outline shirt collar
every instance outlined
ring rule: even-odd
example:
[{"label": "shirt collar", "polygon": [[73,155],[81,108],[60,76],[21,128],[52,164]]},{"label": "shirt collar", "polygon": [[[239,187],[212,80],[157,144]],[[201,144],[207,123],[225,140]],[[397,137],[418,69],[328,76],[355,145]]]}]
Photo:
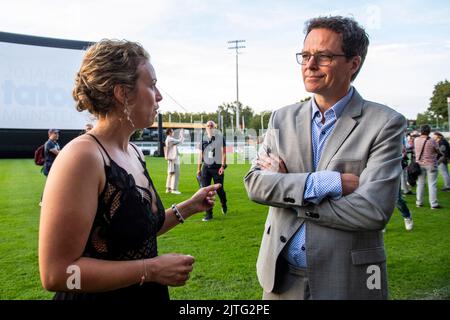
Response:
[{"label": "shirt collar", "polygon": [[[338,119],[342,113],[346,105],[348,104],[352,97],[354,90],[355,89],[351,86],[346,95],[337,102],[329,109],[324,113],[334,113],[334,114],[337,120]],[[312,107],[312,114],[311,116],[313,120],[315,116],[316,116],[317,112],[321,113],[315,101],[314,97],[313,96],[311,105]]]}]

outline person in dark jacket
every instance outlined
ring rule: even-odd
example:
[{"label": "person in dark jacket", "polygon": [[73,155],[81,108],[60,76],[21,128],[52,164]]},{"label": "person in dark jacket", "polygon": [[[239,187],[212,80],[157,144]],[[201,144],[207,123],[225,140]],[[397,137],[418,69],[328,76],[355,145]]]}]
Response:
[{"label": "person in dark jacket", "polygon": [[450,191],[450,178],[448,170],[448,161],[450,157],[450,146],[448,142],[440,132],[434,132],[433,135],[433,139],[438,143],[441,154],[439,155],[438,156],[438,168],[444,180],[444,188],[441,189],[441,191]]}]

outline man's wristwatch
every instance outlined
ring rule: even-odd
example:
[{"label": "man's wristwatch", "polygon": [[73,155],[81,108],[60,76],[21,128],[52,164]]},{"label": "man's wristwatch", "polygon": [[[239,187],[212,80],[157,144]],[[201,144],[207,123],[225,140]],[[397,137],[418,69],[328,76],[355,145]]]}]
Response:
[{"label": "man's wristwatch", "polygon": [[220,166],[224,169],[228,168],[227,167],[227,164],[223,165]]}]

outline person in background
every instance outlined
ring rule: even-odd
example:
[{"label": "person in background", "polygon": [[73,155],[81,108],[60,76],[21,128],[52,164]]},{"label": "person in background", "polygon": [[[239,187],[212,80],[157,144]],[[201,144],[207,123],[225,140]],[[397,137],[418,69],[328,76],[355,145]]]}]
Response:
[{"label": "person in background", "polygon": [[93,125],[91,123],[87,123],[85,126],[85,133],[87,133],[91,130],[93,129]]},{"label": "person in background", "polygon": [[440,209],[441,207],[438,202],[437,193],[437,158],[440,153],[438,143],[429,137],[431,129],[429,125],[422,125],[420,129],[420,136],[415,139],[414,142],[415,157],[416,161],[421,167],[421,172],[417,180],[416,199],[416,207],[423,207],[423,198],[425,182],[426,178],[428,181],[429,201],[430,203],[431,209]]},{"label": "person in background", "polygon": [[93,125],[91,123],[87,123],[85,126],[85,129],[78,134],[81,135],[82,135],[89,132],[89,131],[93,129]]},{"label": "person in background", "polygon": [[[206,122],[206,130],[207,136],[206,140],[202,135],[201,152],[199,152],[197,176],[201,176],[201,186],[205,187],[211,184],[212,179],[214,183],[218,183],[222,186],[217,191],[221,202],[223,215],[227,214],[227,200],[224,188],[224,172],[227,167],[226,160],[226,145],[224,136],[216,129],[216,125],[214,121],[210,120]],[[213,208],[208,209],[202,221],[210,221],[213,217]]]},{"label": "person in background", "polygon": [[404,220],[405,229],[408,231],[412,230],[414,225],[413,218],[412,220],[412,215],[408,207],[406,202],[403,198],[402,193],[400,188],[398,195],[397,201],[396,202],[396,206],[397,208],[400,212]]},{"label": "person in background", "polygon": [[401,191],[406,195],[410,195],[412,194],[411,187],[408,183],[407,167],[409,162],[408,153],[411,149],[411,145],[408,143],[409,135],[405,129],[405,134],[403,138],[402,159],[402,163],[401,184]]},{"label": "person in background", "polygon": [[448,170],[448,161],[450,158],[450,146],[448,142],[443,135],[439,132],[434,132],[433,139],[438,143],[440,152],[437,162],[438,164],[438,168],[443,178],[444,182],[444,187],[440,191],[450,191],[450,178]]},{"label": "person in background", "polygon": [[66,145],[56,159],[46,184],[43,198],[39,231],[39,267],[42,285],[45,289],[56,292],[54,300],[85,300],[138,301],[149,310],[160,302],[169,300],[168,286],[184,286],[193,268],[194,256],[170,253],[158,255],[157,236],[165,233],[195,213],[210,209],[214,204],[215,192],[221,185],[214,185],[198,190],[191,198],[165,209],[147,169],[145,159],[140,149],[128,141],[136,130],[150,127],[154,122],[162,97],[156,85],[157,77],[146,50],[137,43],[124,40],[111,40],[105,39],[94,44],[87,49],[79,71],[76,76],[73,94],[78,112],[86,110],[98,118],[96,126],[88,133],[74,139]]},{"label": "person in background", "polygon": [[54,162],[60,151],[60,147],[58,143],[59,137],[59,130],[57,129],[49,129],[48,131],[48,135],[49,139],[48,140],[45,144],[44,151],[44,155],[45,161],[43,169],[43,174],[47,177],[51,169]]},{"label": "person in background", "polygon": [[180,163],[179,156],[178,145],[183,143],[184,139],[183,134],[183,130],[180,130],[179,139],[173,138],[174,132],[172,128],[168,128],[166,131],[166,138],[165,142],[166,154],[166,160],[168,161],[168,165],[166,185],[166,193],[181,194],[181,193],[178,189],[179,184],[180,168]]}]

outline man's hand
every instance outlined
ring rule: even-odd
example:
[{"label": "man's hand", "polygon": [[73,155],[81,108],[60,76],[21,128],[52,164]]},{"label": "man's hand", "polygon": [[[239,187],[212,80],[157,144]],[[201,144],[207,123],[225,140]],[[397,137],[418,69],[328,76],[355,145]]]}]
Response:
[{"label": "man's hand", "polygon": [[341,174],[342,190],[342,195],[345,196],[352,193],[358,188],[359,184],[359,177],[353,174],[346,173]]},{"label": "man's hand", "polygon": [[224,173],[224,168],[225,167],[221,166],[218,171],[218,174],[221,175]]},{"label": "man's hand", "polygon": [[287,169],[284,162],[280,157],[271,154],[267,156],[262,155],[258,158],[257,162],[258,166],[260,166],[261,170],[266,170],[279,173],[288,173]]}]

